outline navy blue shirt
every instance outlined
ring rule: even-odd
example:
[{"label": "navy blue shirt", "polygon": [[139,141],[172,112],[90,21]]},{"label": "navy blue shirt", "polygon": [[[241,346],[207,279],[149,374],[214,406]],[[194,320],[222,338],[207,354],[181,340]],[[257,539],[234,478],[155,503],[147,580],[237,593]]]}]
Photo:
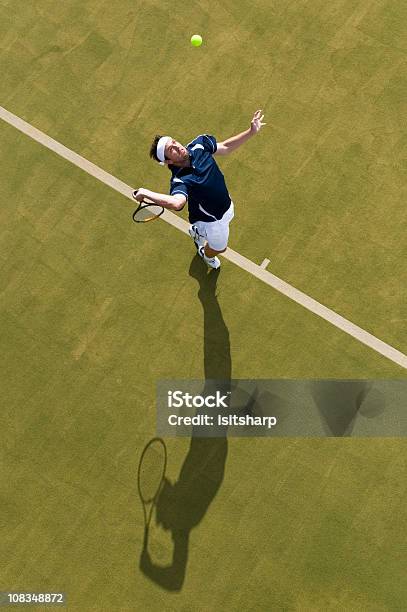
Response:
[{"label": "navy blue shirt", "polygon": [[187,197],[190,224],[199,221],[211,222],[221,219],[232,203],[228,192],[223,174],[214,160],[213,155],[217,149],[216,137],[205,134],[199,136],[186,146],[191,160],[191,166],[184,168],[170,166],[172,177],[170,183],[170,195],[183,194]]}]

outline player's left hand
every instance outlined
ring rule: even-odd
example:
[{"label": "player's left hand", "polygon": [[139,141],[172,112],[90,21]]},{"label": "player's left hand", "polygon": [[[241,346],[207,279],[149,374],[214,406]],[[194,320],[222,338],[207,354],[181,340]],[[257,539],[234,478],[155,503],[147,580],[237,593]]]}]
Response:
[{"label": "player's left hand", "polygon": [[257,110],[255,113],[251,122],[251,131],[253,134],[257,134],[260,130],[262,126],[266,125],[266,123],[262,123],[264,116],[262,113],[262,110]]}]

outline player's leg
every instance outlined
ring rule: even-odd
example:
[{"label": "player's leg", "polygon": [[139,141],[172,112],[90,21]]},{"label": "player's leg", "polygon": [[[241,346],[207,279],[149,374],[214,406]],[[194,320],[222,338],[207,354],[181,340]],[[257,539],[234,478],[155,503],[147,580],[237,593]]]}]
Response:
[{"label": "player's leg", "polygon": [[211,257],[207,257],[205,253],[205,247],[201,246],[197,251],[199,255],[209,267],[216,269],[220,267],[220,261],[217,256]]},{"label": "player's leg", "polygon": [[205,255],[209,257],[213,257],[225,251],[227,247],[229,236],[229,225],[234,216],[234,206],[232,201],[230,208],[228,209],[220,220],[212,223],[208,223],[206,227],[206,232],[207,242],[205,246]]},{"label": "player's leg", "polygon": [[198,248],[205,245],[206,235],[204,224],[203,222],[198,222],[191,224],[189,229],[189,233],[194,242],[196,248]]},{"label": "player's leg", "polygon": [[210,247],[208,242],[207,242],[204,247],[204,250],[205,256],[210,258],[222,253],[225,251],[226,251],[226,246],[225,248],[221,250],[217,250],[213,248]]},{"label": "player's leg", "polygon": [[217,255],[225,251],[227,247],[229,235],[229,224],[234,215],[233,202],[230,207],[221,220],[208,223],[205,224],[207,242],[204,247],[200,247],[198,251],[208,265],[212,267],[217,268],[221,265]]}]

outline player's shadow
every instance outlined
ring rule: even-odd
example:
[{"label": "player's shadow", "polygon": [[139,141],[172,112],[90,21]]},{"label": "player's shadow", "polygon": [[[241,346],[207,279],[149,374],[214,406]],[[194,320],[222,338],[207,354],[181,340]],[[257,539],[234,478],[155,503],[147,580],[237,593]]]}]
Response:
[{"label": "player's shadow", "polygon": [[[166,479],[156,502],[156,522],[171,533],[173,544],[173,555],[171,564],[165,567],[155,564],[148,551],[148,542],[145,540],[140,560],[140,569],[153,581],[168,591],[178,591],[182,589],[187,567],[189,538],[191,530],[199,524],[219,490],[223,480],[228,447],[226,426],[221,430],[217,429],[217,437],[197,437],[198,431],[194,428],[191,438],[190,447],[175,484]],[[189,274],[199,282],[198,296],[203,309],[204,319],[204,356],[205,387],[203,395],[213,388],[216,379],[217,388],[223,393],[227,392],[231,384],[231,358],[229,332],[224,320],[216,295],[216,287],[219,274],[219,270],[208,271],[206,266],[197,254],[191,262]]]},{"label": "player's shadow", "polygon": [[[318,408],[319,412],[326,435],[337,437],[351,436],[357,418],[359,414],[368,418],[375,417],[381,414],[385,407],[384,395],[378,394],[374,395],[371,391],[371,383],[363,380],[319,380],[311,382],[311,394]],[[372,402],[366,401],[372,397]]]}]

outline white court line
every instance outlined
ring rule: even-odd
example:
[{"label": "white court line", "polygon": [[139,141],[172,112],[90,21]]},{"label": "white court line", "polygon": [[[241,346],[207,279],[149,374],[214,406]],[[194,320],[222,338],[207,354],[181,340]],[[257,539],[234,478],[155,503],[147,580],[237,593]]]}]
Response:
[{"label": "white court line", "polygon": [[[240,254],[228,248],[223,256],[227,259],[307,309],[400,366],[407,369],[407,356],[398,350],[377,338],[371,334],[323,305]],[[134,202],[131,195],[133,190],[131,187],[71,150],[0,106],[0,118],[43,145],[111,187]],[[161,219],[187,234],[189,225],[186,221],[166,209]]]},{"label": "white court line", "polygon": [[260,265],[261,268],[266,269],[268,265],[270,262],[270,260],[266,258],[265,258],[261,264]]}]

